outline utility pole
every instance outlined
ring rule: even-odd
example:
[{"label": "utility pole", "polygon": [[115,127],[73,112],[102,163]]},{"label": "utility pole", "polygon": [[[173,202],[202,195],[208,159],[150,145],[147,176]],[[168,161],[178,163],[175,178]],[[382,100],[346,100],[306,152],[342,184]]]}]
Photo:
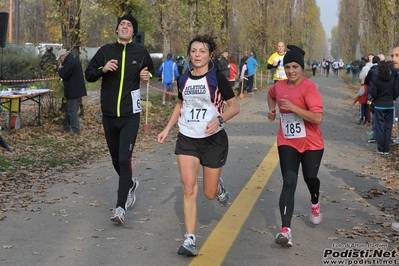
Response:
[{"label": "utility pole", "polygon": [[20,6],[20,0],[15,0],[15,44],[19,45],[19,27],[20,27],[19,23],[20,13],[19,14]]},{"label": "utility pole", "polygon": [[9,43],[12,43],[12,37],[13,21],[13,0],[10,0],[9,15],[9,29],[8,33],[9,39]]}]

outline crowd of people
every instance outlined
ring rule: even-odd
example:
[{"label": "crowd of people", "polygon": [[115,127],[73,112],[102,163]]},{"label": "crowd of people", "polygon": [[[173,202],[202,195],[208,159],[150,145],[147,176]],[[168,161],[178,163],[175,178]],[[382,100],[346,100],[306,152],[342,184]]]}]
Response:
[{"label": "crowd of people", "polygon": [[359,64],[359,73],[355,80],[360,86],[359,91],[354,100],[354,104],[359,102],[359,119],[358,123],[363,125],[368,124],[371,128],[365,133],[372,137],[367,141],[370,143],[377,143],[376,153],[386,155],[390,153],[390,143],[399,144],[399,136],[392,140],[392,134],[393,126],[398,119],[394,117],[399,113],[399,94],[398,90],[399,76],[398,72],[399,68],[399,47],[395,47],[392,52],[391,60],[387,60],[383,54],[374,55],[370,54],[363,57]]},{"label": "crowd of people", "polygon": [[399,48],[395,48],[392,53],[390,61],[382,54],[375,55],[371,53],[362,57],[360,60],[354,60],[350,63],[344,63],[342,59],[324,59],[319,62],[315,60],[310,65],[314,77],[318,72],[323,76],[328,77],[331,71],[335,77],[341,76],[345,74],[352,76],[351,84],[359,84],[360,88],[353,101],[353,104],[359,103],[359,119],[357,123],[360,125],[369,125],[370,129],[365,133],[372,137],[367,141],[370,143],[377,143],[377,153],[386,155],[390,153],[389,144],[391,142],[399,144],[399,136],[391,140],[393,126],[398,119],[394,117],[399,113],[399,101],[397,101],[397,85],[399,81],[399,77],[398,73],[399,67],[398,59],[395,55],[395,52],[399,52]]}]

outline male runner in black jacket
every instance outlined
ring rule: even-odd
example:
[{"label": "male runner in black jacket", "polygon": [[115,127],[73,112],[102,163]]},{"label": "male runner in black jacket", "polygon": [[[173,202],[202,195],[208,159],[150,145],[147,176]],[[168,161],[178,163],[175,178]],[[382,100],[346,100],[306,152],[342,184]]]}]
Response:
[{"label": "male runner in black jacket", "polygon": [[133,38],[137,34],[138,26],[137,20],[131,14],[127,14],[118,19],[118,23],[116,29],[118,36],[118,42],[107,44],[100,48],[91,60],[85,72],[87,82],[94,82],[102,77],[101,92],[101,107],[103,116],[103,126],[106,139],[114,167],[119,176],[118,194],[116,207],[113,212],[111,220],[119,224],[124,224],[125,211],[135,203],[135,192],[139,184],[137,179],[132,177],[132,154],[136,139],[140,123],[141,102],[140,101],[140,78],[147,81],[155,73],[152,60],[146,48],[133,42]]}]

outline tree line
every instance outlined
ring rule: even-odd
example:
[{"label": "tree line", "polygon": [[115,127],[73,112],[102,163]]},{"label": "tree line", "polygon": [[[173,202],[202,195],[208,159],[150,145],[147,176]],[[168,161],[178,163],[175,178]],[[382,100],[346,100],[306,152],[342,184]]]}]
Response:
[{"label": "tree line", "polygon": [[[18,18],[13,17],[13,24],[18,19],[18,32],[12,32],[13,36],[17,36],[20,44],[27,43],[54,42],[61,43],[69,49],[81,46],[90,46],[97,47],[116,40],[115,30],[117,17],[129,12],[135,16],[139,23],[139,30],[145,33],[145,46],[152,52],[172,53],[178,55],[187,55],[187,42],[197,34],[209,33],[216,37],[219,49],[242,56],[254,52],[262,65],[275,50],[279,41],[300,46],[306,53],[306,59],[317,60],[330,57],[343,59],[347,62],[352,60],[360,54],[366,54],[371,52],[388,54],[398,36],[398,20],[395,15],[399,10],[399,0],[339,0],[338,25],[333,28],[331,40],[327,40],[321,21],[320,10],[315,0],[216,0],[212,1],[200,0],[75,0],[19,0]],[[11,0],[0,0],[0,11],[9,12]],[[328,41],[331,41],[331,56],[328,47]]]},{"label": "tree line", "polygon": [[397,15],[399,11],[399,0],[381,0],[377,1],[371,0],[339,0],[339,17],[338,24],[332,31],[332,42],[331,52],[333,56],[342,55],[345,61],[349,62],[362,56],[370,53],[375,54],[384,54],[388,58],[394,47],[398,46],[399,28],[399,19]]}]

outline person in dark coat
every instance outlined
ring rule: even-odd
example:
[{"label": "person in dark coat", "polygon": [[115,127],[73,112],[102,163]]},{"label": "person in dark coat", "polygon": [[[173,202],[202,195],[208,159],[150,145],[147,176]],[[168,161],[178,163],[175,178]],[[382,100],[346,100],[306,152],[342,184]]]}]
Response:
[{"label": "person in dark coat", "polygon": [[66,103],[65,116],[63,124],[63,131],[68,132],[72,129],[73,133],[79,134],[81,129],[79,123],[77,109],[78,111],[78,99],[84,96],[87,96],[87,92],[84,79],[82,66],[79,60],[65,49],[61,49],[58,53],[57,60],[60,60],[60,64],[57,70],[58,74],[62,79],[64,87],[64,96],[67,101]]},{"label": "person in dark coat", "polygon": [[371,94],[373,101],[372,103],[374,107],[374,116],[376,123],[376,140],[378,145],[377,149],[377,153],[382,154],[389,154],[393,123],[395,103],[393,102],[399,97],[398,83],[391,75],[391,70],[387,62],[383,61],[379,61],[377,68],[377,78],[372,81],[371,88]]},{"label": "person in dark coat", "polygon": [[147,81],[155,74],[154,64],[147,49],[143,46],[133,41],[134,36],[138,33],[138,21],[130,14],[126,14],[118,19],[115,31],[118,36],[118,41],[112,43],[106,44],[99,49],[89,63],[85,72],[86,81],[91,82],[95,82],[101,78],[101,105],[104,133],[111,157],[113,166],[119,177],[117,200],[111,220],[118,224],[123,224],[125,220],[125,213],[127,209],[133,206],[136,200],[135,193],[139,185],[139,181],[133,175],[133,160],[132,156],[140,124],[140,112],[142,111],[140,87],[140,80]]}]

